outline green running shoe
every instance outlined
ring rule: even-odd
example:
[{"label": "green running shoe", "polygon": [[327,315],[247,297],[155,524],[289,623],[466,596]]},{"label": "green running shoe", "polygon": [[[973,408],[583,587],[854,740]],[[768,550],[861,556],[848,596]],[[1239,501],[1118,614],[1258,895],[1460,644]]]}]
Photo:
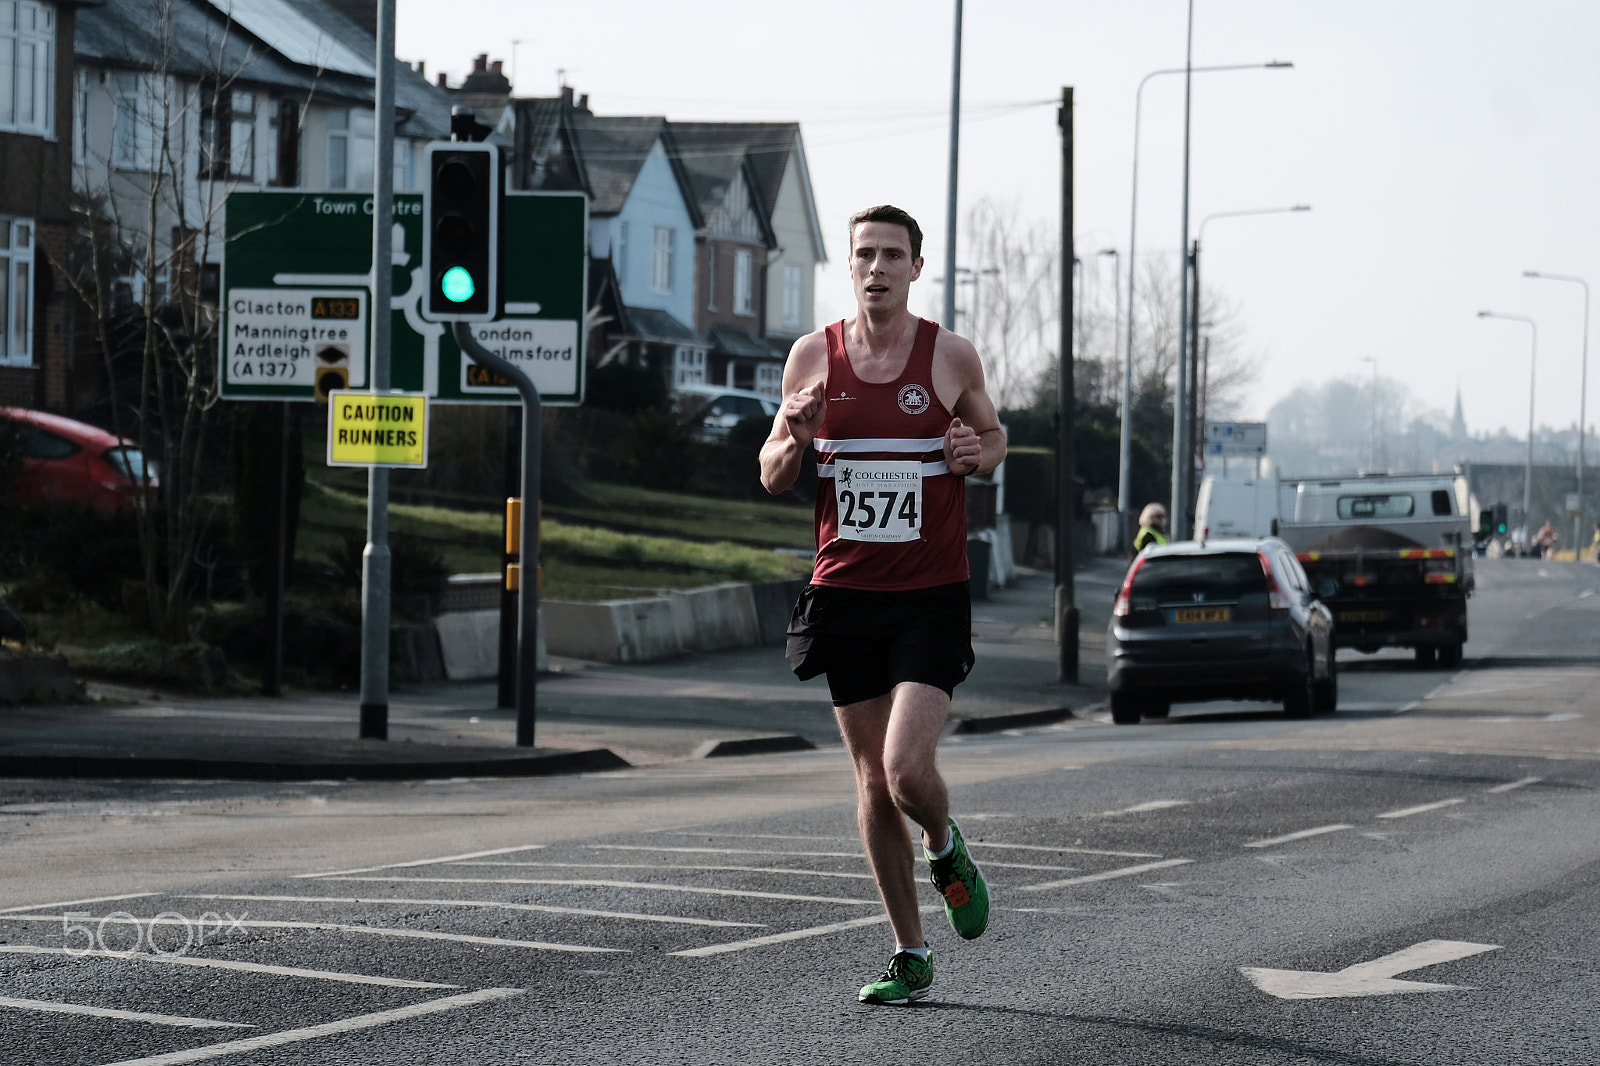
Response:
[{"label": "green running shoe", "polygon": [[964,939],[976,939],[987,929],[990,907],[989,890],[982,871],[972,859],[958,825],[952,818],[949,829],[954,846],[950,854],[940,859],[924,849],[924,855],[930,865],[932,883],[943,898],[947,918],[952,928]]},{"label": "green running shoe", "polygon": [[884,973],[877,980],[861,988],[858,998],[861,1003],[892,1005],[904,1005],[927,994],[933,984],[933,970],[930,958],[925,960],[907,951],[899,951],[893,955]]}]

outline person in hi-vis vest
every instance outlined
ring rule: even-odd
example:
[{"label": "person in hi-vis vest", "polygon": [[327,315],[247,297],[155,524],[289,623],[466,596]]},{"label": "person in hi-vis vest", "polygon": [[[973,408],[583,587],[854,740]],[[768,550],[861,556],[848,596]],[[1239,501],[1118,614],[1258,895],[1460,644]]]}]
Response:
[{"label": "person in hi-vis vest", "polygon": [[1163,545],[1169,542],[1165,532],[1167,519],[1165,508],[1157,503],[1150,503],[1145,506],[1140,515],[1140,529],[1133,542],[1133,553],[1136,555],[1151,544]]}]

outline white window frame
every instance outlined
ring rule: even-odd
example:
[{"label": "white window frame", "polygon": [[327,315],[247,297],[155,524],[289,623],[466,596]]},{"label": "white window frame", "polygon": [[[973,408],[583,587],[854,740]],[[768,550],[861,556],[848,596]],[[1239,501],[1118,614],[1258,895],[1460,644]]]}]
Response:
[{"label": "white window frame", "polygon": [[783,322],[786,326],[799,327],[802,323],[802,305],[804,293],[804,268],[798,264],[786,264],[784,268],[784,303]]},{"label": "white window frame", "polygon": [[734,282],[733,309],[735,314],[747,316],[753,315],[753,251],[746,249],[740,249],[735,251],[734,264]]},{"label": "white window frame", "polygon": [[398,138],[393,141],[393,178],[395,191],[413,191],[415,183],[415,160],[414,143],[408,140]]},{"label": "white window frame", "polygon": [[757,365],[756,372],[755,391],[775,399],[782,399],[782,381],[783,369],[782,365],[766,364]]},{"label": "white window frame", "polygon": [[349,187],[350,160],[349,141],[350,112],[346,109],[328,110],[325,116],[327,135],[327,151],[326,155],[327,187],[331,189],[344,189]]},{"label": "white window frame", "polygon": [[704,349],[685,347],[677,347],[674,353],[674,387],[681,387],[687,385],[703,385],[706,381],[706,353]]},{"label": "white window frame", "polygon": [[149,173],[155,169],[156,142],[154,125],[155,95],[155,76],[151,73],[119,71],[113,75],[112,87],[114,112],[112,162],[115,169]]},{"label": "white window frame", "polygon": [[[0,228],[4,238],[0,253],[0,366],[33,366],[34,330],[34,299],[37,228],[32,218],[0,216]],[[21,311],[20,329],[17,315]]]},{"label": "white window frame", "polygon": [[[30,0],[0,0],[0,70],[4,71],[5,83],[0,85],[0,131],[39,136],[54,141],[54,79],[56,36],[56,13],[53,5]],[[25,100],[31,113],[25,115],[20,112]]]},{"label": "white window frame", "polygon": [[654,237],[652,263],[652,292],[669,296],[673,290],[673,273],[675,254],[675,228],[657,225],[654,229]]},{"label": "white window frame", "polygon": [[706,308],[713,311],[717,310],[716,295],[716,267],[718,256],[718,247],[714,244],[708,244],[707,301]]}]

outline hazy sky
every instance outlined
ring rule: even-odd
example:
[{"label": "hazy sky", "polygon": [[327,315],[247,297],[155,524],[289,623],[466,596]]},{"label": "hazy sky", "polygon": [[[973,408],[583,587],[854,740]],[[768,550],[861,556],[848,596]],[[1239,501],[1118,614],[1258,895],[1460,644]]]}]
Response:
[{"label": "hazy sky", "polygon": [[[1537,421],[1559,427],[1577,423],[1584,303],[1580,285],[1522,279],[1523,269],[1580,276],[1600,288],[1600,62],[1600,5],[1586,0],[1344,0],[1195,0],[1195,65],[1292,61],[1296,69],[1196,75],[1192,117],[1191,234],[1209,214],[1310,203],[1311,213],[1215,220],[1204,230],[1203,275],[1239,304],[1248,349],[1261,357],[1262,375],[1242,414],[1262,418],[1272,402],[1301,382],[1371,375],[1372,367],[1447,412],[1459,383],[1469,429],[1526,431],[1531,334],[1526,324],[1476,319],[1479,308],[1535,317],[1538,327]],[[492,0],[424,4],[399,1],[396,54],[460,78],[479,52],[504,60],[518,95],[554,95],[559,69],[598,114],[662,114],[678,120],[799,120],[832,262],[819,275],[818,321],[839,317],[852,307],[844,269],[845,219],[862,206],[891,201],[916,214],[926,233],[924,279],[913,291],[913,309],[938,318],[944,243],[953,2],[811,0],[807,3],[615,0],[545,4]],[[1080,253],[1128,246],[1135,90],[1147,72],[1184,64],[1186,0],[968,0],[964,10],[960,205],[989,196],[1051,226],[1059,225],[1060,145],[1054,106],[1064,85],[1075,88],[1076,221]],[[1181,240],[1182,75],[1153,78],[1144,93],[1138,208],[1139,253],[1176,257]],[[1109,285],[1110,258],[1090,260]]]}]

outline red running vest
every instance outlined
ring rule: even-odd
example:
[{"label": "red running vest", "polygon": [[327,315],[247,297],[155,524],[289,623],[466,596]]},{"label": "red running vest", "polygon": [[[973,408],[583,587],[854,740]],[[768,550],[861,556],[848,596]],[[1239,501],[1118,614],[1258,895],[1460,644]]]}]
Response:
[{"label": "red running vest", "polygon": [[[943,440],[953,416],[939,400],[933,388],[932,363],[938,324],[921,318],[907,363],[899,377],[888,383],[863,382],[855,375],[845,348],[843,320],[825,328],[828,360],[824,422],[815,440],[818,480],[815,513],[817,552],[812,584],[875,591],[897,591],[927,588],[969,580],[964,478],[951,474],[944,460]],[[850,486],[835,477],[841,459],[846,463],[883,460],[917,464],[921,474],[920,534],[913,539],[888,543],[840,538],[839,506],[842,499],[853,522],[868,526],[867,536],[879,525],[865,516],[880,514],[886,501],[892,514],[882,519],[905,519],[914,507],[901,493],[872,492],[873,499],[856,503],[872,487],[858,476]]]}]

